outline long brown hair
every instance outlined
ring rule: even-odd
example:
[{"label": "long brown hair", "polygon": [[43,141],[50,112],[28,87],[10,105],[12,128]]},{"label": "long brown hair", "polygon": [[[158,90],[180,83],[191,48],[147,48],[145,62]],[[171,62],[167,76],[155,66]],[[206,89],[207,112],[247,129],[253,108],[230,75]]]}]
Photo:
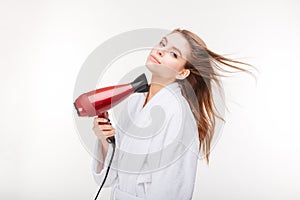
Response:
[{"label": "long brown hair", "polygon": [[[176,28],[169,34],[176,32],[181,34],[188,42],[191,49],[191,53],[187,59],[185,69],[189,69],[190,73],[188,77],[182,80],[177,79],[183,95],[188,102],[195,118],[198,128],[198,132],[200,144],[199,151],[204,153],[208,165],[209,159],[211,144],[214,134],[216,122],[216,117],[225,122],[225,120],[219,115],[214,103],[212,92],[212,81],[214,81],[220,90],[220,81],[218,80],[218,76],[225,77],[227,76],[215,72],[218,71],[232,73],[233,71],[226,70],[219,65],[222,64],[236,70],[253,74],[252,72],[237,66],[229,63],[241,64],[253,67],[252,65],[232,59],[227,58],[208,49],[205,43],[196,34],[184,29]],[[192,88],[194,95],[189,95],[189,88]]]}]

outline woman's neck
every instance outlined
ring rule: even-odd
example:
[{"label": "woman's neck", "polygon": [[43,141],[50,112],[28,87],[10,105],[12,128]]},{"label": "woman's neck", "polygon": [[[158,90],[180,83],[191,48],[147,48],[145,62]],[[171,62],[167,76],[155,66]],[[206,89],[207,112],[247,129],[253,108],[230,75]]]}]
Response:
[{"label": "woman's neck", "polygon": [[149,102],[152,97],[164,87],[169,84],[175,81],[165,81],[164,79],[164,81],[156,79],[157,78],[152,77],[151,83],[149,88],[149,92],[147,94],[143,107]]}]

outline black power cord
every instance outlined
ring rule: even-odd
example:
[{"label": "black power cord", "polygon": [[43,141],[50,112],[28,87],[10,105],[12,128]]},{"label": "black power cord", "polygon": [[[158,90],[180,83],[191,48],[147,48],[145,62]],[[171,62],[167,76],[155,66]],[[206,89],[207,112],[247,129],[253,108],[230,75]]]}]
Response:
[{"label": "black power cord", "polygon": [[111,164],[114,156],[115,148],[115,142],[110,143],[112,144],[113,148],[113,150],[112,155],[110,160],[109,165],[106,172],[105,177],[100,187],[94,200],[97,200],[99,194],[106,180],[108,173],[110,169]]}]

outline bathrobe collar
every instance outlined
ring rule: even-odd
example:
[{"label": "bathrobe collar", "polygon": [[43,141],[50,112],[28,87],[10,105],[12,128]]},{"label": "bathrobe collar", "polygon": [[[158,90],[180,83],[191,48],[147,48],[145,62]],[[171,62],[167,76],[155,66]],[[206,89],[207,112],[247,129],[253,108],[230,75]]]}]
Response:
[{"label": "bathrobe collar", "polygon": [[157,99],[168,99],[166,98],[173,96],[171,95],[176,95],[178,98],[178,95],[182,95],[181,90],[179,86],[178,82],[173,82],[169,84],[160,89],[147,103],[143,108],[143,106],[145,102],[148,92],[143,93],[142,98],[143,98],[141,102],[142,102],[142,105],[138,105],[140,113],[141,112],[147,110],[154,103],[152,102],[157,102]]}]

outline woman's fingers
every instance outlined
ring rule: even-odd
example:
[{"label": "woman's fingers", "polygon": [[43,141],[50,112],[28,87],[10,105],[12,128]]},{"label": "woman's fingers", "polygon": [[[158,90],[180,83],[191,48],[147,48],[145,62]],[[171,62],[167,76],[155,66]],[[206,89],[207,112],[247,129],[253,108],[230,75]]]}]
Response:
[{"label": "woman's fingers", "polygon": [[100,130],[105,131],[107,131],[112,129],[114,128],[110,125],[108,125],[102,124],[104,125],[99,125],[100,129]]},{"label": "woman's fingers", "polygon": [[94,122],[108,122],[109,120],[105,118],[99,117],[95,117],[94,120]]},{"label": "woman's fingers", "polygon": [[113,126],[108,124],[105,124],[99,125],[98,124],[94,126],[93,129],[96,129],[102,131],[107,131],[114,130]]},{"label": "woman's fingers", "polygon": [[110,130],[108,131],[103,131],[103,135],[107,136],[105,137],[110,137],[115,135],[115,131],[114,130]]},{"label": "woman's fingers", "polygon": [[115,135],[115,130],[111,130],[107,131],[95,131],[96,136],[100,139],[103,140],[101,139],[106,139],[107,138]]},{"label": "woman's fingers", "polygon": [[[93,130],[96,135],[99,139],[104,140],[107,138],[115,135],[115,130],[111,124],[107,122],[110,121],[105,118],[99,117],[94,117],[94,125]],[[99,122],[101,122],[104,124],[99,124]]]},{"label": "woman's fingers", "polygon": [[104,118],[100,118],[96,117],[95,116],[94,121],[93,123],[95,127],[99,125],[99,122],[106,123],[108,122],[108,120]]}]

